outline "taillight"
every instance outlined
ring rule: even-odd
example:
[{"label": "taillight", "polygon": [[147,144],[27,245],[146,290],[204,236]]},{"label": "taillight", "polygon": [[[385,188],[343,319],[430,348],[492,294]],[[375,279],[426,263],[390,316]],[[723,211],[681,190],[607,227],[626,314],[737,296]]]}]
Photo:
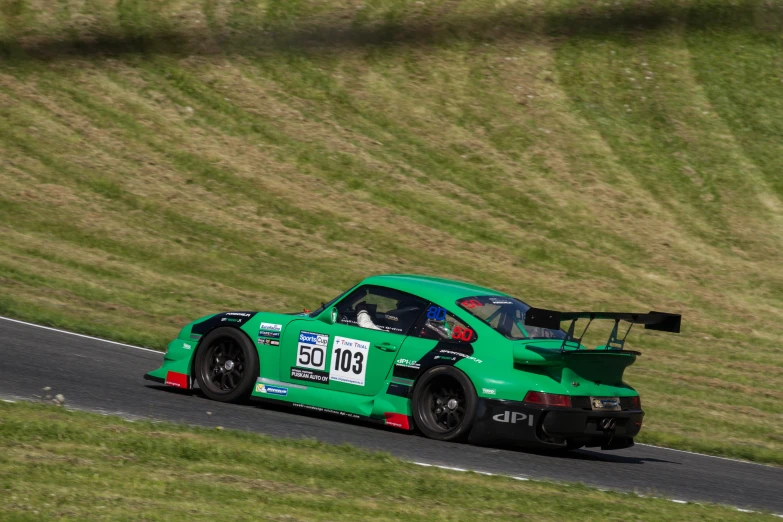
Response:
[{"label": "taillight", "polygon": [[641,404],[640,397],[638,396],[633,396],[635,397],[631,397],[632,401],[633,409],[641,410]]},{"label": "taillight", "polygon": [[553,394],[530,391],[525,395],[524,402],[535,404],[550,406],[571,407],[571,400],[570,396],[566,395]]}]

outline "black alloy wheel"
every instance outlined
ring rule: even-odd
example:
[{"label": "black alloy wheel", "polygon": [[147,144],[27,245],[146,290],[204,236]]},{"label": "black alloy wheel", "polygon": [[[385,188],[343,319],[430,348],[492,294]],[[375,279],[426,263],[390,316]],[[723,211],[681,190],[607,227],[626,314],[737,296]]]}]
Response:
[{"label": "black alloy wheel", "polygon": [[258,356],[255,348],[245,334],[236,328],[227,328],[223,327],[212,331],[203,339],[196,355],[195,368],[196,377],[199,387],[208,398],[224,402],[233,402],[245,399],[250,395],[254,384],[259,374],[259,367]]},{"label": "black alloy wheel", "polygon": [[416,425],[425,435],[433,439],[453,441],[464,438],[472,426],[475,415],[477,400],[475,389],[467,376],[459,370],[450,366],[437,366],[425,372],[416,384],[413,397],[413,414]]}]

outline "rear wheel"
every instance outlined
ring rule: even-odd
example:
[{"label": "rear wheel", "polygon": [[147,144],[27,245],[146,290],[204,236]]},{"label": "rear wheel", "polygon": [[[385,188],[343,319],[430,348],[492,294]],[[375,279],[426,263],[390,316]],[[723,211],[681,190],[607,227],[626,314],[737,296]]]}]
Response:
[{"label": "rear wheel", "polygon": [[454,441],[466,437],[473,424],[478,396],[469,378],[462,371],[450,366],[437,366],[426,371],[420,378],[414,390],[412,402],[413,417],[417,426],[427,437],[439,440]]},{"label": "rear wheel", "polygon": [[219,328],[209,333],[202,341],[195,360],[195,369],[196,377],[199,387],[208,398],[223,402],[236,402],[246,399],[252,391],[253,386],[259,374],[259,364],[257,352],[250,340],[240,330],[233,328]]}]

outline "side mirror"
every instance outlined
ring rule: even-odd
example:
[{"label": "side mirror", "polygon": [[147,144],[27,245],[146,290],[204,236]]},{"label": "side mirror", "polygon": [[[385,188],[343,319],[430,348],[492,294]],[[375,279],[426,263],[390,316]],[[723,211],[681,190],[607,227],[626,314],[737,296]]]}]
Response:
[{"label": "side mirror", "polygon": [[336,323],[338,318],[338,313],[337,308],[333,307],[324,312],[319,315],[319,320],[327,324],[331,325]]}]

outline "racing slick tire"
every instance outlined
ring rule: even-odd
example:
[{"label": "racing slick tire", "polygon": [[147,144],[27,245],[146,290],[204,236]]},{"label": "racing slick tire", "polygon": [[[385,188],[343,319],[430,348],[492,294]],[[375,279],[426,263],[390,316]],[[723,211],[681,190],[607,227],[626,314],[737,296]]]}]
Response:
[{"label": "racing slick tire", "polygon": [[435,440],[454,441],[465,439],[473,424],[478,400],[473,384],[463,372],[451,366],[436,366],[428,370],[419,378],[414,390],[412,400],[412,411],[415,424],[424,435]]},{"label": "racing slick tire", "polygon": [[214,330],[205,336],[201,343],[195,358],[194,371],[200,390],[210,399],[222,402],[239,402],[248,398],[259,375],[259,363],[257,351],[252,343],[244,333],[236,328],[222,327]]}]

